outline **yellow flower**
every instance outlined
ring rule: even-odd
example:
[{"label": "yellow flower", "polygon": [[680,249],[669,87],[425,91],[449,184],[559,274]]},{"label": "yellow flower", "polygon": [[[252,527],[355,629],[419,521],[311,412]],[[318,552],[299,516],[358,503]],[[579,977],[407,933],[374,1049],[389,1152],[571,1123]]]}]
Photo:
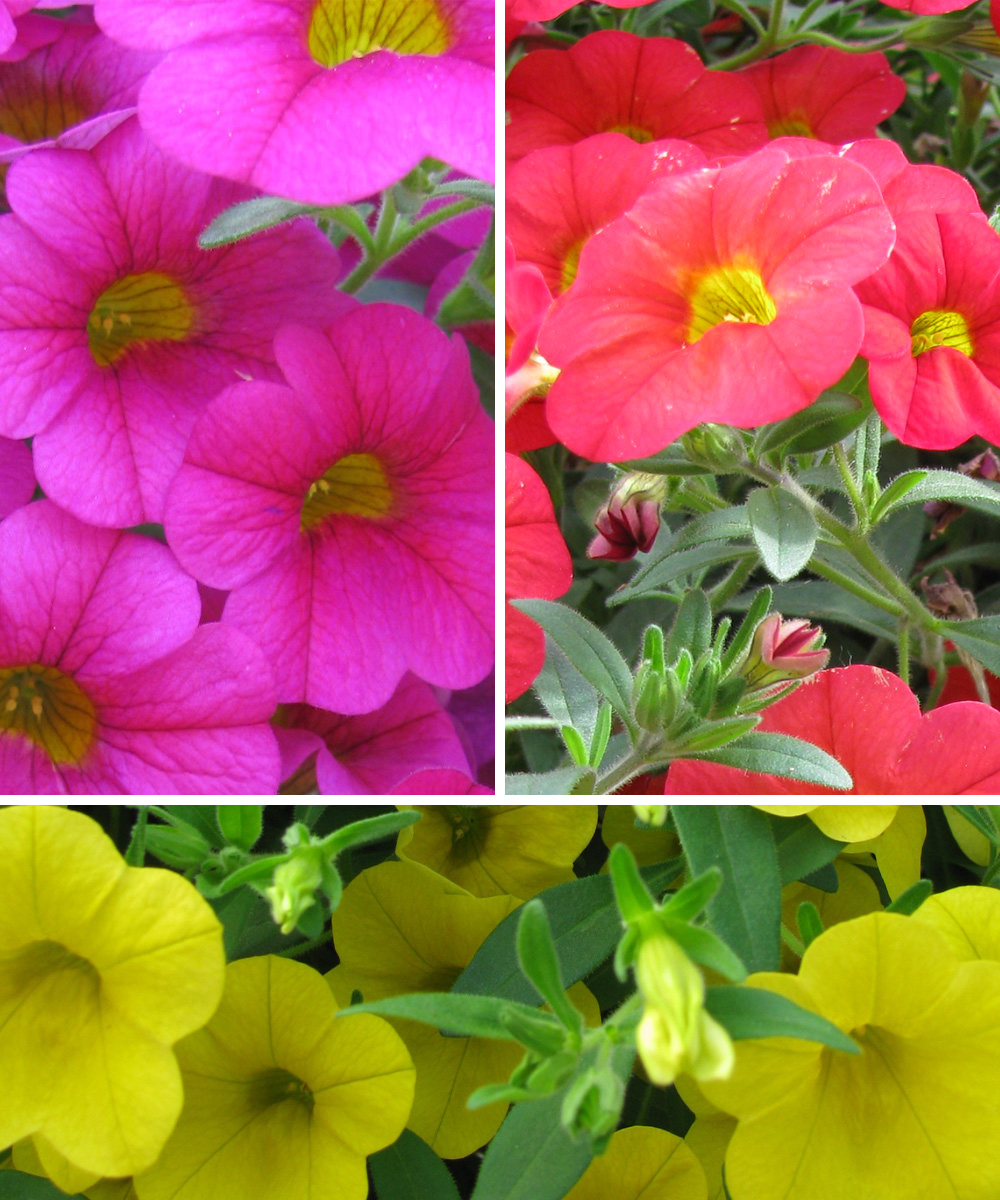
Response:
[{"label": "yellow flower", "polygon": [[548,887],[574,879],[572,865],[595,833],[597,817],[597,805],[457,806],[416,806],[422,819],[399,834],[396,852],[400,858],[423,864],[455,882],[477,897],[509,895],[526,900]]},{"label": "yellow flower", "polygon": [[703,1095],[697,1083],[685,1075],[675,1080],[675,1086],[683,1102],[695,1115],[695,1119],[684,1136],[684,1143],[696,1157],[706,1176],[708,1200],[726,1200],[723,1181],[723,1166],[727,1149],[737,1123],[733,1117],[712,1105]]},{"label": "yellow flower", "polygon": [[827,804],[815,805],[803,804],[799,805],[753,805],[758,809],[773,815],[788,817],[807,815],[828,838],[845,842],[855,842],[866,841],[876,837],[887,829],[896,814],[897,805],[835,805]]},{"label": "yellow flower", "polygon": [[643,866],[660,863],[677,856],[680,852],[680,844],[676,833],[662,828],[652,829],[638,828],[635,824],[636,815],[635,806],[620,804],[609,804],[603,818],[601,834],[604,844],[610,849],[619,842],[625,843],[633,853],[638,865]]},{"label": "yellow flower", "polygon": [[60,1157],[41,1138],[23,1140],[14,1145],[10,1162],[13,1167],[21,1172],[49,1178],[63,1191],[72,1194],[80,1193],[90,1200],[138,1200],[131,1179],[94,1179],[92,1173],[82,1172]]},{"label": "yellow flower", "polygon": [[[478,898],[424,866],[409,862],[385,863],[364,871],[346,888],[332,920],[334,944],[342,963],[326,976],[339,1004],[346,1006],[357,989],[366,1002],[412,992],[449,990],[487,936],[520,902],[509,896]],[[413,1021],[392,1019],[413,1058],[418,1075],[409,1127],[445,1158],[466,1157],[494,1135],[508,1108],[498,1102],[470,1112],[465,1105],[470,1094],[481,1085],[506,1081],[524,1053],[518,1043],[481,1038],[445,1037],[432,1027]],[[570,994],[588,996],[592,1015],[599,1019],[592,996],[579,985]]]},{"label": "yellow flower", "polygon": [[[839,886],[835,892],[826,892],[801,882],[791,884],[782,889],[782,922],[795,936],[799,936],[797,914],[799,905],[806,901],[812,902],[819,912],[824,928],[882,909],[882,904],[877,887],[871,877],[859,867],[838,858],[834,863]],[[782,943],[782,969],[794,972],[798,969],[799,959]]]},{"label": "yellow flower", "polygon": [[153,1162],[172,1131],[182,1106],[181,1080],[172,1045],[206,1023],[220,1000],[224,968],[221,927],[210,907],[187,881],[166,870],[128,868],[112,843],[89,817],[55,806],[23,806],[0,810],[0,845],[3,849],[4,899],[0,913],[0,1146],[33,1136],[54,1161],[60,1157],[91,1176],[127,1176]]},{"label": "yellow flower", "polygon": [[366,1156],[392,1143],[404,1128],[412,1100],[414,1069],[405,1047],[387,1022],[366,1013],[338,1020],[336,1004],[320,973],[303,964],[275,956],[242,959],[228,966],[223,1000],[211,1023],[179,1044],[176,1050],[184,1077],[185,1105],[176,1129],[157,1164],[134,1180],[139,1200],[363,1200],[367,1195]]},{"label": "yellow flower", "polygon": [[981,866],[987,866],[990,860],[990,843],[986,837],[950,805],[944,805],[943,811],[949,827],[959,846],[971,861]]},{"label": "yellow flower", "polygon": [[926,834],[926,822],[921,804],[899,805],[891,822],[882,833],[867,841],[860,841],[846,846],[843,853],[852,861],[864,863],[869,853],[873,856],[890,898],[894,899],[920,879],[921,853]]},{"label": "yellow flower", "polygon": [[644,937],[639,947],[634,976],[646,1005],[636,1033],[637,1051],[650,1080],[660,1086],[669,1085],[683,1071],[700,1080],[725,1078],[733,1066],[733,1046],[726,1030],[704,1011],[705,986],[702,974],[677,943],[665,934]]},{"label": "yellow flower", "polygon": [[663,1130],[642,1126],[631,1126],[614,1133],[604,1154],[594,1159],[585,1173],[566,1196],[565,1200],[692,1200],[707,1200],[706,1177],[694,1155],[681,1139]]},{"label": "yellow flower", "polygon": [[[948,892],[939,900],[946,912],[931,911],[926,918],[879,912],[837,925],[816,939],[806,952],[798,978],[767,973],[749,978],[748,984],[777,992],[823,1015],[854,1037],[862,1052],[855,1057],[813,1043],[776,1038],[739,1042],[731,1079],[701,1086],[710,1101],[739,1119],[726,1159],[726,1181],[734,1200],[991,1200],[1000,1193],[1000,1163],[993,1151],[1000,1104],[993,1082],[1000,1070],[1000,962],[961,959],[934,923],[955,923]],[[987,902],[993,926],[1000,915],[1000,899]]]}]

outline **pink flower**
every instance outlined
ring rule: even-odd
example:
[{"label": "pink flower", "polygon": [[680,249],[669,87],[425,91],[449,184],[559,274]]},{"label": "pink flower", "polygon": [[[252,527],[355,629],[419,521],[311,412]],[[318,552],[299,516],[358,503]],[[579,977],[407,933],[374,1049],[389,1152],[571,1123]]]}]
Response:
[{"label": "pink flower", "polygon": [[492,789],[476,782],[459,770],[423,770],[414,773],[391,790],[394,795],[428,796],[455,795],[488,795],[495,794]]},{"label": "pink flower", "polygon": [[0,520],[30,501],[34,493],[36,484],[30,447],[23,441],[0,438]]},{"label": "pink flower", "polygon": [[760,146],[767,137],[758,95],[743,77],[707,70],[692,48],[676,39],[644,37],[617,31],[601,31],[585,36],[568,50],[541,50],[526,55],[514,67],[507,81],[507,107],[510,117],[505,140],[507,161],[514,162],[540,147],[574,143],[599,132],[620,132],[641,143],[673,138],[692,142],[708,154],[741,154]]},{"label": "pink flower", "polygon": [[767,690],[790,680],[803,679],[823,669],[829,661],[830,652],[822,648],[825,639],[822,629],[811,626],[808,620],[800,618],[786,619],[773,612],[756,627],[748,656],[740,671],[753,691]]},{"label": "pink flower", "polygon": [[657,179],[630,211],[594,236],[582,251],[577,279],[547,317],[538,343],[545,358],[562,370],[546,400],[547,418],[556,436],[575,452],[597,461],[619,461],[657,452],[686,431],[705,421],[747,428],[778,420],[807,406],[841,377],[860,349],[863,327],[860,306],[850,287],[884,263],[893,244],[893,223],[870,173],[832,154],[792,159],[770,146],[724,168],[688,172]]},{"label": "pink flower", "polygon": [[660,507],[666,492],[666,481],[664,477],[632,472],[618,480],[607,502],[593,518],[597,534],[586,550],[588,558],[621,561],[632,559],[637,551],[650,552],[660,528]]},{"label": "pink flower", "polygon": [[242,189],[193,173],[168,159],[144,137],[134,117],[113,131],[90,152],[37,149],[13,165],[6,181],[13,214],[0,217],[0,365],[5,381],[0,406],[0,434],[11,437],[32,436],[36,474],[46,494],[86,522],[121,527],[161,520],[165,493],[181,461],[188,434],[209,397],[238,378],[277,378],[271,339],[279,325],[288,320],[327,321],[353,303],[332,286],[338,271],[337,253],[312,223],[302,220],[216,251],[199,251],[195,238],[213,216],[246,193]]},{"label": "pink flower", "polygon": [[367,713],[386,704],[407,669],[428,682],[449,688],[470,686],[488,672],[493,660],[493,428],[482,410],[461,339],[451,342],[424,318],[398,305],[360,305],[323,332],[293,325],[279,331],[274,350],[288,384],[245,382],[222,390],[197,422],[166,505],[167,540],[184,566],[202,582],[231,592],[221,620],[254,638],[272,663],[281,702],[300,702],[344,714]]},{"label": "pink flower", "polygon": [[363,716],[342,716],[301,704],[281,706],[275,730],[282,753],[282,779],[286,781],[298,773],[301,782],[314,782],[322,795],[376,795],[388,793],[418,771],[451,770],[463,773],[469,768],[466,754],[449,715],[427,685],[408,674],[384,707]]},{"label": "pink flower", "polygon": [[183,573],[166,547],[137,535],[87,527],[46,500],[19,509],[0,524],[0,783],[8,794],[275,793],[278,780],[278,749],[268,722],[276,701],[271,675],[259,651],[242,635],[217,625],[198,628],[200,606],[194,581]]},{"label": "pink flower", "polygon": [[493,5],[486,0],[424,0],[391,7],[376,0],[358,0],[347,19],[343,4],[328,0],[242,0],[236,5],[199,0],[99,0],[94,13],[105,32],[128,45],[170,51],[142,89],[139,112],[145,129],[164,149],[188,165],[305,202],[336,203],[359,200],[392,184],[429,155],[477,178],[493,178]]},{"label": "pink flower", "polygon": [[[550,496],[542,480],[522,459],[508,452],[505,456],[506,503],[505,508],[506,535],[505,540],[505,596],[507,600],[527,597],[554,599],[567,590],[572,582],[572,562],[556,521]],[[525,692],[542,668],[545,653],[543,632],[538,624],[507,604],[505,623],[506,670],[505,677],[505,699],[508,703]]]}]

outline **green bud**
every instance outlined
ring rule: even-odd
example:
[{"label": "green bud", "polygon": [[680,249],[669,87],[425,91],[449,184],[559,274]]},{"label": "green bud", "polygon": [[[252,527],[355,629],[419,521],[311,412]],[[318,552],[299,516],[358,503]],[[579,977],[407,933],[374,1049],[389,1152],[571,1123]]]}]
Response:
[{"label": "green bud", "polygon": [[264,889],[264,893],[271,905],[272,916],[284,934],[291,933],[297,926],[304,912],[315,904],[315,893],[323,882],[322,852],[315,846],[301,846],[292,852],[293,856],[275,868],[271,886]]}]

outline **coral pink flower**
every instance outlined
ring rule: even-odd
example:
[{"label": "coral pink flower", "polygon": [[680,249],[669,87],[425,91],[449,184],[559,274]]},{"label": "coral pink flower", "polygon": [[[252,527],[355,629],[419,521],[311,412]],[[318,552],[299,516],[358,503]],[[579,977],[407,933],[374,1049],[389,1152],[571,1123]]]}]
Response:
[{"label": "coral pink flower", "polygon": [[552,296],[540,270],[534,265],[517,263],[512,241],[505,238],[505,432],[506,448],[513,453],[552,445],[556,440],[545,419],[543,398],[549,387],[553,373],[535,351],[542,324],[552,302]]},{"label": "coral pink flower", "polygon": [[462,339],[449,340],[424,318],[400,305],[374,304],[356,307],[324,332],[291,325],[279,331],[274,351],[288,384],[245,382],[222,390],[197,422],[166,505],[167,540],[186,569],[212,587],[231,590],[221,621],[253,636],[272,663],[281,702],[301,702],[342,714],[368,713],[386,704],[405,672],[447,688],[471,686],[487,673],[493,663],[493,429],[479,402]]},{"label": "coral pink flower", "polygon": [[142,89],[139,112],[145,129],[164,149],[191,166],[305,202],[336,203],[360,200],[393,184],[428,155],[478,178],[492,179],[494,86],[493,5],[487,0],[414,0],[394,5],[361,0],[346,9],[340,0],[242,0],[237,4],[182,0],[102,0],[95,6],[95,17],[109,35],[131,46],[170,51]]},{"label": "coral pink flower", "polygon": [[950,704],[922,716],[918,700],[898,676],[874,667],[860,665],[822,671],[789,695],[765,710],[758,730],[788,734],[815,744],[837,759],[852,776],[854,785],[850,793],[702,762],[681,761],[671,765],[664,790],[666,794],[796,794],[949,795],[995,793],[1000,785],[1000,712],[976,701]]},{"label": "coral pink flower", "polygon": [[[528,597],[554,599],[563,594],[572,583],[572,562],[556,521],[551,499],[543,482],[530,466],[515,455],[507,453],[505,457],[505,516],[506,600]],[[544,635],[538,624],[507,604],[505,623],[506,670],[505,681],[505,699],[508,703],[524,693],[541,670],[544,660]]]},{"label": "coral pink flower", "polygon": [[36,485],[30,448],[22,441],[0,438],[0,520],[30,501],[34,493]]},{"label": "coral pink flower", "polygon": [[299,221],[218,250],[199,251],[196,236],[218,212],[246,194],[242,188],[193,173],[170,160],[144,137],[134,117],[122,124],[90,151],[38,149],[11,166],[6,189],[14,213],[0,218],[0,369],[5,377],[0,407],[0,434],[13,437],[33,436],[34,469],[46,494],[84,520],[99,525],[123,527],[161,519],[163,501],[197,414],[219,389],[241,377],[278,378],[273,355],[273,332],[286,320],[327,321],[353,303],[333,286],[339,268],[335,250],[311,222]]},{"label": "coral pink flower", "polygon": [[936,15],[959,10],[968,7],[968,0],[883,0],[884,3],[894,8],[911,12],[920,15]]},{"label": "coral pink flower", "polygon": [[897,109],[907,94],[904,79],[893,74],[885,57],[881,53],[853,54],[830,48],[810,45],[796,47],[772,58],[746,68],[740,73],[754,85],[760,97],[768,129],[772,137],[803,136],[838,144],[876,136],[875,126]]},{"label": "coral pink flower", "polygon": [[582,251],[577,279],[546,318],[540,339],[541,354],[562,371],[547,398],[547,420],[558,438],[571,449],[594,460],[623,460],[657,452],[685,431],[705,421],[749,427],[777,420],[804,408],[841,377],[858,352],[863,332],[861,308],[850,287],[885,263],[893,242],[893,223],[870,173],[832,154],[792,159],[779,149],[766,148],[728,166],[658,178],[627,214],[594,236]]},{"label": "coral pink flower", "polygon": [[505,138],[507,161],[512,162],[541,147],[574,143],[599,132],[620,132],[641,143],[674,138],[693,142],[708,154],[741,154],[760,146],[767,138],[760,101],[752,85],[741,77],[707,70],[695,52],[685,43],[669,38],[648,38],[617,31],[599,31],[581,39],[568,50],[541,50],[526,55],[514,67],[507,82],[507,107],[510,119]]},{"label": "coral pink flower", "polygon": [[198,628],[200,605],[195,585],[162,544],[135,535],[87,527],[45,500],[14,512],[0,524],[0,784],[8,794],[274,793],[278,780],[279,751],[268,721],[277,701],[269,671],[258,649],[240,634],[217,625]]},{"label": "coral pink flower", "polygon": [[387,704],[369,715],[342,716],[301,704],[282,706],[274,728],[282,754],[282,780],[303,772],[323,795],[375,795],[387,793],[418,771],[445,769],[466,772],[469,763],[454,724],[428,685],[407,674]]},{"label": "coral pink flower", "polygon": [[951,449],[977,433],[995,443],[1000,439],[1000,240],[982,216],[948,213],[915,212],[897,218],[897,244],[887,265],[856,288],[864,307],[865,337],[861,352],[870,362],[869,381],[873,402],[889,429],[905,444],[930,449]]},{"label": "coral pink flower", "polygon": [[537,266],[554,297],[564,292],[574,281],[582,247],[593,234],[630,209],[656,176],[702,167],[707,162],[702,151],[688,143],[665,139],[656,143],[639,144],[619,133],[599,134],[571,145],[548,147],[532,152],[509,169],[506,184],[506,233],[513,244],[519,263]]},{"label": "coral pink flower", "polygon": [[79,149],[90,149],[109,131],[135,112],[140,84],[161,56],[125,49],[107,38],[90,22],[69,22],[37,17],[34,21],[55,28],[42,47],[5,66],[0,74],[0,163],[13,161],[33,145],[52,144]]}]

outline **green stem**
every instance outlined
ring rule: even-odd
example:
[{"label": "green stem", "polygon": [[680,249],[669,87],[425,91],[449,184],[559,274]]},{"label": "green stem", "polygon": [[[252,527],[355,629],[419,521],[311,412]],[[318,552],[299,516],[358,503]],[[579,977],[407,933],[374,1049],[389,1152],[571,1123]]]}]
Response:
[{"label": "green stem", "polygon": [[805,953],[805,947],[802,941],[797,938],[783,923],[780,928],[780,934],[782,942],[800,959]]},{"label": "green stem", "polygon": [[897,646],[898,662],[898,673],[905,684],[909,687],[910,667],[910,635],[909,626],[905,621],[901,621],[899,626]]},{"label": "green stem", "polygon": [[532,716],[513,716],[505,719],[505,731],[510,732],[515,732],[523,730],[546,729],[560,728],[561,723],[551,718]]},{"label": "green stem", "polygon": [[[765,27],[752,11],[738,0],[720,0],[720,6],[728,9],[738,16],[760,37],[764,37],[766,32]],[[816,3],[822,3],[826,0],[815,0]]]},{"label": "green stem", "polygon": [[856,520],[860,525],[865,509],[864,502],[851,470],[846,454],[841,443],[836,443],[833,447],[834,458],[849,498]]},{"label": "green stem", "polygon": [[331,941],[331,933],[327,931],[317,937],[276,952],[276,956],[295,958]]},{"label": "green stem", "polygon": [[891,600],[814,556],[808,564],[808,569],[870,604],[894,616],[899,617],[899,606]]},{"label": "green stem", "polygon": [[386,191],[383,195],[381,208],[372,241],[372,246],[367,255],[339,285],[341,291],[355,293],[391,256],[387,251],[392,241],[398,217],[396,206],[391,191]]},{"label": "green stem", "polygon": [[350,206],[343,205],[330,207],[324,215],[348,231],[353,238],[360,244],[367,257],[374,251],[374,241],[365,221],[359,213]]},{"label": "green stem", "polygon": [[798,33],[795,40],[800,43],[807,42],[835,48],[847,53],[858,54],[879,51],[891,48],[899,43],[902,37],[902,30],[898,30],[888,36],[860,43],[847,42],[816,30],[806,30]]}]

